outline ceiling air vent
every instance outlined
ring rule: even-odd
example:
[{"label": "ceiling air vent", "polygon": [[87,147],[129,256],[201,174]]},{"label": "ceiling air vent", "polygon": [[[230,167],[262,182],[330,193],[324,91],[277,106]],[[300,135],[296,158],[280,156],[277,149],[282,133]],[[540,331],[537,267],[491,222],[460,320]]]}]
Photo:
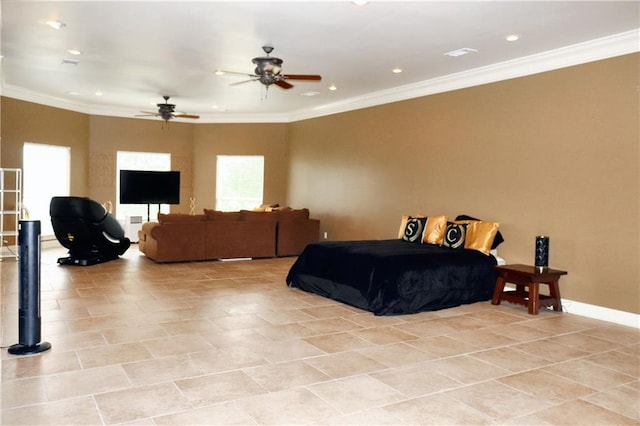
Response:
[{"label": "ceiling air vent", "polygon": [[479,52],[478,51],[477,49],[469,48],[462,48],[444,53],[445,56],[449,56],[454,57],[462,56],[471,53]]}]

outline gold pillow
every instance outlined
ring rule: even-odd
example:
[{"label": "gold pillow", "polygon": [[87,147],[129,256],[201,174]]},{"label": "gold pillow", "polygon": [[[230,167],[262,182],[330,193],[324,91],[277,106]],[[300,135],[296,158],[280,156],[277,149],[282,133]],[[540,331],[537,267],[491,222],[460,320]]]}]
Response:
[{"label": "gold pillow", "polygon": [[492,244],[499,228],[499,223],[495,222],[481,221],[456,221],[456,223],[467,223],[467,232],[465,242],[465,248],[477,250],[489,256]]},{"label": "gold pillow", "polygon": [[423,243],[431,244],[435,244],[442,245],[444,241],[444,237],[446,229],[447,221],[447,217],[444,215],[437,216],[428,216],[426,227],[423,238]]}]

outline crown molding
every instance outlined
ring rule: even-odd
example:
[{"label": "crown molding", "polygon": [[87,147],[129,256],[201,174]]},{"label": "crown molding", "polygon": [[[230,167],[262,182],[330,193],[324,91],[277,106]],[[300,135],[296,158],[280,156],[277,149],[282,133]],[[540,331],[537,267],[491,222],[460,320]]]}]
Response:
[{"label": "crown molding", "polygon": [[[196,121],[190,119],[176,118],[171,119],[171,122],[178,122],[195,124],[250,123],[285,123],[289,121],[289,116],[286,114],[260,113],[250,114],[242,114],[223,112],[218,113],[200,114],[200,118]],[[134,117],[141,112],[135,110],[129,110],[106,108],[91,106],[87,113],[91,115],[95,115],[117,117],[135,119],[145,119],[157,121],[158,117],[151,116],[147,117]]]},{"label": "crown molding", "polygon": [[[321,105],[317,107],[280,114],[244,114],[214,113],[202,115],[197,124],[212,123],[274,123],[293,122],[391,103],[525,76],[633,53],[640,51],[640,28],[629,31],[520,58],[424,81],[372,93],[338,102]],[[0,94],[3,96],[92,115],[100,115],[130,118],[138,112],[110,107],[100,107],[44,95],[8,84],[3,79]],[[176,119],[176,121],[189,122],[193,121]]]},{"label": "crown molding", "polygon": [[[4,83],[0,91],[1,96],[72,111],[89,115],[118,117],[123,118],[133,118],[140,111],[126,108],[116,108],[109,106],[98,106],[90,104],[78,102],[70,102],[66,99],[51,96],[47,96],[16,86],[11,85]],[[289,114],[271,114],[267,113],[253,114],[212,113],[210,114],[202,115],[197,124],[206,123],[278,123],[289,122]],[[174,118],[172,122],[196,123],[188,119]],[[142,119],[157,120],[157,117],[137,117],[134,119]]]},{"label": "crown molding", "polygon": [[69,102],[68,100],[52,96],[42,94],[17,86],[11,85],[6,83],[3,78],[1,94],[4,97],[12,98],[28,102],[49,106],[81,113],[89,114],[89,106],[79,103]]},{"label": "crown molding", "polygon": [[382,91],[367,94],[363,96],[292,113],[290,117],[291,122],[360,109],[405,100],[521,77],[628,54],[640,51],[640,28],[629,31],[541,53],[448,75],[441,77]]}]

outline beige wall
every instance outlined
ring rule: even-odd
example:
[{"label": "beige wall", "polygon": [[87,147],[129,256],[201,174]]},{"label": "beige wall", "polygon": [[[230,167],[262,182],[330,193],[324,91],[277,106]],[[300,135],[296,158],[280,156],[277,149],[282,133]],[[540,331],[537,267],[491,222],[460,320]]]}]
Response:
[{"label": "beige wall", "polygon": [[182,204],[172,210],[188,212],[188,196],[195,196],[198,210],[215,204],[215,156],[219,154],[265,154],[265,201],[309,208],[332,239],[394,238],[402,214],[465,213],[500,222],[506,240],[499,252],[509,262],[532,263],[535,235],[546,234],[551,238],[550,266],[570,271],[561,281],[562,295],[568,299],[640,314],[640,212],[639,55],[635,54],[517,79],[289,124],[196,124],[171,122],[167,132],[159,121],[90,116],[3,97],[0,157],[2,167],[21,167],[22,142],[28,141],[72,146],[72,195],[87,195],[101,201],[115,199],[115,152],[120,149],[171,153],[176,168],[184,172]]},{"label": "beige wall", "polygon": [[[71,147],[70,160],[72,165],[70,179],[72,195],[88,195],[89,119],[88,115],[17,100],[9,98],[2,97],[1,119],[2,123],[2,133],[0,151],[1,166],[11,168],[22,168],[22,155],[24,142],[30,142]],[[50,172],[55,172],[54,166]]]},{"label": "beige wall", "polygon": [[0,148],[1,167],[22,167],[22,146],[25,141],[70,146],[72,164],[71,195],[88,196],[100,202],[110,201],[116,206],[116,153],[120,150],[143,152],[161,152],[170,153],[172,158],[172,170],[181,170],[181,194],[180,205],[171,206],[171,212],[189,213],[190,197],[196,198],[196,211],[215,207],[215,175],[216,155],[265,155],[265,180],[264,201],[286,205],[288,161],[286,124],[198,124],[171,122],[167,125],[158,120],[146,120],[87,115],[3,97],[2,102],[2,144]]},{"label": "beige wall", "polygon": [[194,182],[197,211],[203,208],[212,208],[215,204],[216,168],[216,155],[264,155],[264,202],[286,205],[288,161],[287,124],[200,124],[195,126],[194,145]]},{"label": "beige wall", "polygon": [[133,119],[98,116],[91,116],[90,120],[89,191],[90,197],[101,202],[109,200],[116,206],[116,151],[150,152],[165,153],[171,154],[171,169],[181,171],[180,187],[180,205],[171,206],[171,212],[189,213],[189,198],[193,196],[193,125],[185,123],[171,122],[167,125],[158,120],[149,120]]},{"label": "beige wall", "polygon": [[560,282],[563,298],[635,313],[640,313],[640,211],[639,58],[636,54],[521,78],[292,124],[290,128],[290,155],[289,200],[309,207],[331,239],[395,238],[402,214],[467,214],[499,222],[506,241],[499,250],[509,263],[532,263],[535,235],[550,235],[550,266],[570,271]]}]

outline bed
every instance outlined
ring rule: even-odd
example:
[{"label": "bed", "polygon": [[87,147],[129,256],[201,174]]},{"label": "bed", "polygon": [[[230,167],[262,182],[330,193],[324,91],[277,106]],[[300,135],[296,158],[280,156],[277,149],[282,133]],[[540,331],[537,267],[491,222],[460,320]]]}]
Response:
[{"label": "bed", "polygon": [[[313,293],[369,311],[377,315],[398,315],[437,310],[491,299],[497,275],[492,267],[500,262],[494,254],[464,247],[453,248],[445,245],[416,243],[402,239],[385,240],[337,241],[319,241],[307,245],[292,266],[286,280],[288,286]],[[494,242],[491,249],[498,245]]]}]

